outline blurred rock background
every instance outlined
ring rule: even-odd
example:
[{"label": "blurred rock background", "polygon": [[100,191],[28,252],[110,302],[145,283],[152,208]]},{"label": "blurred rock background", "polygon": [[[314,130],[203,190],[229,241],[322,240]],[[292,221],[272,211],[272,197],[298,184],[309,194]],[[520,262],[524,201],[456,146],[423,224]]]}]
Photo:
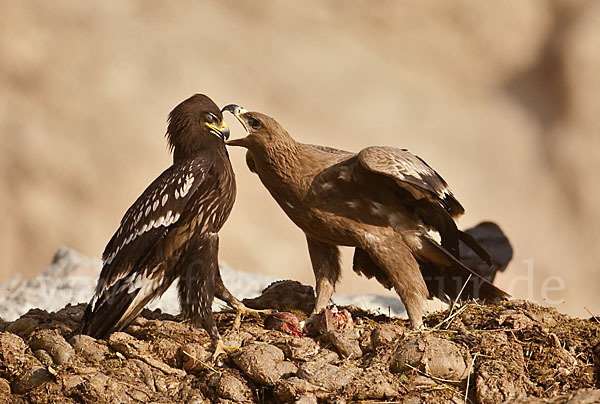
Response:
[{"label": "blurred rock background", "polygon": [[[59,245],[67,245],[92,256],[99,256],[126,209],[144,189],[170,162],[163,137],[167,113],[179,102],[196,92],[205,92],[221,105],[232,102],[276,117],[297,139],[352,150],[375,144],[405,147],[423,157],[444,176],[468,211],[459,224],[464,228],[487,218],[497,221],[513,242],[516,258],[497,282],[516,296],[556,305],[559,310],[581,316],[600,312],[597,290],[600,280],[600,208],[600,51],[600,2],[579,0],[441,1],[274,1],[164,2],[147,0],[90,2],[60,0],[23,2],[0,0],[0,209],[3,218],[0,239],[0,280],[18,272],[29,277],[42,271]],[[302,233],[287,219],[245,165],[242,149],[230,150],[238,181],[238,202],[221,235],[221,257],[234,268],[312,283],[312,273]],[[346,254],[345,277],[338,291],[345,293],[384,293],[383,288],[353,274]],[[242,128],[229,117],[233,137],[242,136]]]}]

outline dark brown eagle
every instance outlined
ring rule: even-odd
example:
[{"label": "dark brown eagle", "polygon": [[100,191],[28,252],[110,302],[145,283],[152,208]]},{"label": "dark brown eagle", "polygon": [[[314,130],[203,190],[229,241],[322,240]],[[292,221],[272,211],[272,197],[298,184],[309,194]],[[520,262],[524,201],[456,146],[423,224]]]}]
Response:
[{"label": "dark brown eagle", "polygon": [[480,243],[489,254],[492,260],[492,265],[490,266],[485,262],[470,249],[466,248],[461,242],[460,249],[460,261],[467,266],[475,271],[481,276],[490,282],[494,282],[496,274],[505,270],[513,257],[513,249],[511,243],[502,230],[495,222],[485,221],[465,231]]},{"label": "dark brown eagle", "polygon": [[[315,276],[317,296],[313,314],[325,308],[341,275],[339,246],[355,247],[353,269],[369,278],[374,277],[388,289],[394,288],[405,305],[412,327],[421,327],[425,299],[436,296],[445,300],[471,297],[486,300],[506,299],[507,294],[491,284],[459,261],[459,242],[463,242],[490,265],[492,260],[475,239],[457,228],[454,219],[465,211],[441,176],[417,156],[405,150],[389,147],[369,147],[354,153],[327,147],[305,144],[295,141],[279,123],[264,114],[247,111],[237,105],[230,105],[222,109],[232,112],[248,132],[248,137],[229,141],[229,145],[247,147],[246,161],[251,171],[257,173],[262,183],[293,222],[304,231]],[[429,230],[436,230],[441,235],[441,244],[431,237]],[[444,282],[445,279],[458,279],[463,282]]]},{"label": "dark brown eagle", "polygon": [[99,338],[106,338],[112,331],[124,330],[149,302],[161,296],[177,278],[182,316],[194,324],[203,326],[208,332],[217,350],[224,349],[212,313],[212,304],[215,296],[225,301],[241,313],[254,314],[227,290],[222,281],[218,265],[219,231],[228,217],[234,204],[236,192],[235,179],[224,141],[229,137],[229,131],[216,104],[205,95],[196,94],[175,107],[169,116],[166,138],[173,155],[173,164],[151,183],[125,214],[118,229],[106,246],[103,255],[103,266],[95,292],[84,313],[81,332]]}]

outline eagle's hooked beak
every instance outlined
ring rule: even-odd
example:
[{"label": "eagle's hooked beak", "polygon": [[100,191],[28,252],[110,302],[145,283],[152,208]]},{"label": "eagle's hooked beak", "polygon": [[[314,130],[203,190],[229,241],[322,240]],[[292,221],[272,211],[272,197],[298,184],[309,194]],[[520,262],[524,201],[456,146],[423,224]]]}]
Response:
[{"label": "eagle's hooked beak", "polygon": [[230,135],[230,131],[225,122],[223,121],[220,127],[213,125],[209,123],[205,123],[205,125],[209,128],[211,133],[219,137],[224,141],[228,140]]},{"label": "eagle's hooked beak", "polygon": [[[233,114],[238,120],[242,125],[249,135],[250,131],[245,121],[241,116],[248,112],[247,110],[237,105],[233,104],[230,104],[222,108],[221,112],[227,111]],[[245,141],[247,138],[246,136],[245,138],[235,139],[226,142],[227,145],[236,146],[245,146]]]}]

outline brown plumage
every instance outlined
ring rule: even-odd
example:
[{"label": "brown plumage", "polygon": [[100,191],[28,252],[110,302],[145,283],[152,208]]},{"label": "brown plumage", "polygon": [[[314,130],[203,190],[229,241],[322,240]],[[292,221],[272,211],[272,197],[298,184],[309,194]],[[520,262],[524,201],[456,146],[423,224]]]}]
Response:
[{"label": "brown plumage", "polygon": [[[465,211],[450,191],[443,178],[421,159],[405,150],[388,147],[369,147],[357,153],[296,142],[274,119],[257,112],[249,112],[235,105],[224,107],[236,116],[248,132],[248,137],[229,141],[229,145],[247,147],[246,160],[251,171],[257,173],[261,181],[288,216],[305,234],[316,280],[317,298],[313,313],[317,313],[326,306],[340,277],[339,246],[355,247],[353,269],[369,278],[374,277],[386,288],[394,288],[405,305],[412,327],[421,326],[424,301],[434,295],[447,299],[456,299],[460,291],[450,287],[429,288],[421,272],[425,267],[437,280],[451,276],[466,280],[471,277],[461,296],[493,300],[504,298],[508,295],[483,279],[459,261],[459,242],[463,242],[475,251],[486,262],[491,263],[490,257],[474,238],[457,228],[454,219]],[[441,245],[428,234],[428,230],[435,230],[441,235]]]},{"label": "brown plumage", "polygon": [[96,290],[85,312],[82,323],[82,332],[100,338],[107,337],[111,332],[124,329],[137,316],[147,303],[161,296],[175,280],[179,278],[178,289],[183,317],[196,325],[203,325],[215,343],[221,341],[211,310],[214,296],[224,300],[240,311],[245,308],[223,285],[218,266],[218,232],[230,214],[236,195],[235,180],[224,142],[229,135],[229,130],[223,121],[221,111],[208,96],[197,94],[179,104],[170,114],[166,137],[173,156],[173,164],[151,183],[125,214],[116,232],[108,243],[103,254],[103,266]]}]

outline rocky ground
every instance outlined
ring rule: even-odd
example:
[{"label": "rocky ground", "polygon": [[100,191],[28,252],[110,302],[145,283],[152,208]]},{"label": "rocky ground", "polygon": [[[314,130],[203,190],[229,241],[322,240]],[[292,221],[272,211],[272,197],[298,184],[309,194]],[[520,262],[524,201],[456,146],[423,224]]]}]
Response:
[{"label": "rocky ground", "polygon": [[[0,402],[19,403],[126,403],[141,402],[164,403],[393,403],[501,403],[509,400],[513,403],[600,403],[600,319],[575,319],[527,302],[510,301],[493,307],[473,303],[428,315],[425,330],[412,331],[407,328],[407,321],[367,312],[352,306],[345,307],[353,318],[342,325],[325,321],[314,337],[296,336],[282,331],[272,319],[244,319],[239,331],[231,330],[234,314],[217,312],[216,317],[227,344],[239,346],[239,350],[213,360],[206,332],[181,322],[175,316],[147,310],[124,332],[114,333],[105,341],[77,334],[84,305],[68,306],[55,313],[33,309],[16,321],[0,323]],[[280,308],[291,312],[301,320],[305,318],[306,299],[279,300]],[[267,305],[272,296],[246,302],[256,307]],[[308,287],[296,287],[294,292],[306,294]],[[294,306],[293,301],[301,301],[304,306]]]}]

